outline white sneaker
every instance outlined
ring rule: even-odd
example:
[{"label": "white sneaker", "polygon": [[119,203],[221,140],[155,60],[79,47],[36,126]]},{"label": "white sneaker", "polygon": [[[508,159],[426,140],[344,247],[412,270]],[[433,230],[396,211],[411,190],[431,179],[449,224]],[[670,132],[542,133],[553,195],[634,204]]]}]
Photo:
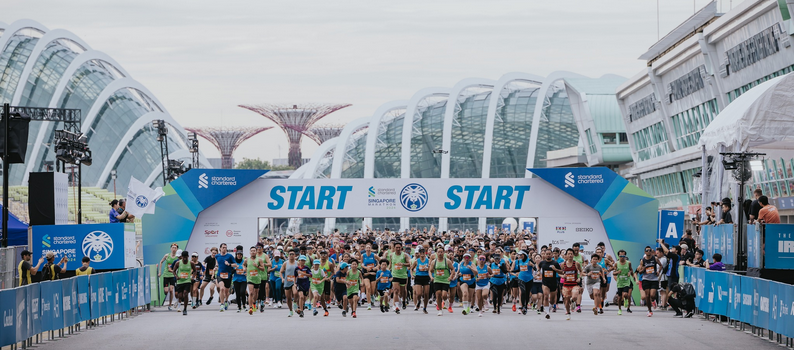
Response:
[{"label": "white sneaker", "polygon": [[478,316],[479,317],[483,317],[483,313],[481,311]]},{"label": "white sneaker", "polygon": [[442,316],[443,315],[443,311],[439,311],[437,315],[438,316]]},{"label": "white sneaker", "polygon": [[278,309],[282,308],[282,303],[280,302],[278,302],[277,308],[280,308]]},{"label": "white sneaker", "polygon": [[571,315],[570,314],[566,314],[566,320],[571,320]]}]

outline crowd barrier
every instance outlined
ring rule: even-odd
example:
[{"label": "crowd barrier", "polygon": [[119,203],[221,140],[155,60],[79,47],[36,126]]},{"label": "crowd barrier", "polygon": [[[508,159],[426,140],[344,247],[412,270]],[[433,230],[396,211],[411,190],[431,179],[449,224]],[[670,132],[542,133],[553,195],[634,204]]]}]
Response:
[{"label": "crowd barrier", "polygon": [[699,245],[704,253],[704,259],[708,259],[709,263],[713,263],[712,256],[716,253],[722,254],[722,262],[727,265],[735,265],[735,228],[733,224],[724,224],[715,226],[709,225],[703,225],[700,233],[701,241]]},{"label": "crowd barrier", "polygon": [[0,311],[2,315],[2,328],[0,328],[0,347],[23,343],[23,347],[32,344],[32,339],[45,332],[50,332],[50,338],[54,337],[52,331],[59,331],[62,335],[65,328],[71,330],[83,322],[90,321],[95,324],[94,320],[106,320],[107,316],[113,316],[149,304],[151,300],[151,284],[149,276],[149,266],[145,267],[75,277],[53,281],[45,281],[15,288],[0,291]]},{"label": "crowd barrier", "polygon": [[[786,345],[792,344],[794,336],[794,286],[764,279],[749,277],[727,272],[712,271],[701,268],[685,267],[684,275],[686,283],[691,283],[697,291],[696,302],[696,307],[706,314],[724,316],[732,321],[736,321],[778,334],[777,342],[781,342],[779,335],[786,336]],[[769,333],[770,339],[773,333]]]}]

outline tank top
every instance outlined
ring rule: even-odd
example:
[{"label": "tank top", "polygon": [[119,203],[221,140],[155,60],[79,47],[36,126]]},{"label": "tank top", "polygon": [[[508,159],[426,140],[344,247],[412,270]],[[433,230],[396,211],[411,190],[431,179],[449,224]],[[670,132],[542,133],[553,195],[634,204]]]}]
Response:
[{"label": "tank top", "polygon": [[502,263],[505,261],[501,259],[499,263],[490,263],[490,269],[493,276],[491,277],[490,281],[492,284],[499,285],[506,283],[506,275],[502,272],[501,267]]},{"label": "tank top", "polygon": [[245,268],[243,264],[245,260],[239,261],[238,262],[235,257],[233,263],[238,265],[237,266],[234,271],[235,271],[233,276],[232,279],[233,282],[246,282],[247,280],[246,272]]},{"label": "tank top", "polygon": [[435,262],[434,279],[434,283],[449,284],[449,280],[450,274],[449,266],[447,264],[446,257],[442,258],[443,262],[441,265],[438,260]]},{"label": "tank top", "polygon": [[567,262],[563,262],[561,266],[563,270],[563,286],[573,286],[577,285],[577,281],[576,281],[578,273],[577,265],[575,261],[573,261],[572,265],[568,266]]},{"label": "tank top", "polygon": [[360,273],[357,271],[353,272],[352,270],[348,273],[346,281],[347,289],[347,295],[353,295],[358,293],[359,291],[359,279]]},{"label": "tank top", "polygon": [[394,278],[398,278],[403,279],[407,278],[407,263],[405,257],[405,253],[402,253],[398,256],[393,254],[389,257],[392,265],[391,270]]},{"label": "tank top", "polygon": [[262,269],[258,269],[258,274],[261,282],[263,280],[266,281],[268,280],[267,268],[265,265],[266,261],[265,259],[266,255],[264,253],[261,255],[257,256],[257,258],[262,264]]},{"label": "tank top", "polygon": [[330,260],[327,260],[325,263],[320,265],[321,269],[324,271],[326,276],[332,275],[331,274],[332,272],[330,266]]},{"label": "tank top", "polygon": [[192,269],[190,261],[186,262],[180,261],[179,265],[177,269],[177,284],[191,283],[191,275]]},{"label": "tank top", "polygon": [[78,276],[85,275],[89,275],[93,273],[93,268],[91,267],[87,267],[83,272],[81,269],[81,268],[76,269],[75,271],[75,275]]},{"label": "tank top", "polygon": [[658,281],[659,277],[657,274],[657,265],[655,259],[648,260],[643,257],[640,262],[643,267],[642,273],[643,277],[643,280],[654,281]]},{"label": "tank top", "polygon": [[316,271],[312,270],[311,273],[311,284],[315,286],[319,286],[325,283],[324,282],[323,279],[326,277],[325,270],[322,268]]},{"label": "tank top", "polygon": [[25,261],[24,260],[19,263],[18,268],[18,273],[20,281],[19,284],[21,286],[30,284],[32,281],[31,277],[30,270],[26,271],[22,269],[22,266]]},{"label": "tank top", "polygon": [[281,274],[280,270],[284,262],[285,261],[280,259],[276,260],[274,259],[272,262],[272,266],[273,272],[270,273],[270,277],[274,280],[279,279],[281,278]]},{"label": "tank top", "polygon": [[[374,267],[378,264],[375,258],[375,254],[371,251],[370,254],[364,253],[362,255],[362,262],[364,266],[370,268],[370,267]],[[376,271],[368,271],[368,274],[375,274],[378,272]]]},{"label": "tank top", "polygon": [[465,265],[462,262],[458,264],[459,280],[463,283],[470,285],[474,284],[476,281],[476,277],[472,268],[473,263],[469,263],[469,265]]},{"label": "tank top", "polygon": [[531,272],[531,268],[529,265],[529,258],[522,260],[516,260],[517,265],[519,273],[518,272],[518,277],[521,281],[526,282],[532,281],[533,277]]},{"label": "tank top", "polygon": [[172,257],[169,253],[166,257],[165,262],[165,267],[166,265],[165,272],[161,275],[165,278],[175,277],[173,272],[169,271],[168,269],[175,261],[179,260],[179,257],[175,256]]},{"label": "tank top", "polygon": [[424,261],[423,261],[418,258],[416,260],[416,268],[415,275],[418,276],[429,276],[429,258],[425,257]]},{"label": "tank top", "polygon": [[261,283],[261,273],[260,275],[261,270],[257,266],[261,259],[260,257],[251,259],[250,257],[247,261],[246,272],[247,282],[257,284]]},{"label": "tank top", "polygon": [[284,287],[289,287],[293,286],[296,280],[295,273],[295,271],[297,267],[297,261],[293,263],[288,262],[290,261],[285,261],[284,263],[285,269],[284,276],[283,276],[285,284]]},{"label": "tank top", "polygon": [[617,288],[622,288],[627,287],[631,284],[630,279],[630,263],[627,261],[621,265],[620,261],[616,261],[616,267],[615,276],[617,280]]},{"label": "tank top", "polygon": [[476,266],[477,274],[476,281],[476,285],[481,287],[484,286],[488,285],[490,279],[488,274],[489,270],[488,265],[480,267],[479,265]]}]

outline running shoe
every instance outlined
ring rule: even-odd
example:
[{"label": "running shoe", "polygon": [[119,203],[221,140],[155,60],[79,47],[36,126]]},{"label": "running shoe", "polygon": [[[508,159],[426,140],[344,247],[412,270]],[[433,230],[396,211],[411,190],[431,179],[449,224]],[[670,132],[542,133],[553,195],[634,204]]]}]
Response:
[{"label": "running shoe", "polygon": [[185,310],[183,310],[182,315],[186,316],[187,315],[187,311]]},{"label": "running shoe", "polygon": [[248,311],[249,315],[253,315],[254,311],[254,308],[252,307],[248,309],[250,310]]},{"label": "running shoe", "polygon": [[367,308],[367,310],[372,310],[372,306],[370,303]]},{"label": "running shoe", "polygon": [[652,317],[653,316],[653,312],[649,312],[647,315],[647,317]]},{"label": "running shoe", "polygon": [[595,306],[592,310],[594,314],[594,315],[598,315],[598,310]]},{"label": "running shoe", "polygon": [[414,310],[414,311],[418,311],[419,309],[419,308],[417,305]]},{"label": "running shoe", "polygon": [[451,304],[450,305],[448,309],[448,312],[451,313],[453,313],[453,310]]},{"label": "running shoe", "polygon": [[299,311],[299,316],[300,318],[304,318],[304,313],[302,310],[300,313]]},{"label": "running shoe", "polygon": [[571,320],[571,315],[570,313],[566,313],[566,320]]},{"label": "running shoe", "polygon": [[629,313],[634,313],[630,310],[632,309],[630,309],[625,310]]},{"label": "running shoe", "polygon": [[292,317],[293,315],[293,311],[289,311],[288,317]]},{"label": "running shoe", "polygon": [[280,308],[278,309],[282,308],[282,303],[280,302],[278,302],[277,308]]},{"label": "running shoe", "polygon": [[206,304],[206,305],[210,305],[214,297],[211,296],[208,300]]},{"label": "running shoe", "polygon": [[653,301],[652,302],[652,307],[653,309],[657,309],[657,304],[655,300]]},{"label": "running shoe", "polygon": [[552,312],[556,313],[557,309],[557,305],[555,304],[553,305],[552,306]]},{"label": "running shoe", "polygon": [[423,308],[423,312],[424,314],[428,314],[428,312],[426,308]]},{"label": "running shoe", "polygon": [[547,320],[550,320],[550,315],[548,314],[546,314],[545,317]]},{"label": "running shoe", "polygon": [[622,315],[622,310],[618,310],[617,314],[620,315]]},{"label": "running shoe", "polygon": [[169,304],[168,309],[168,311],[172,311],[172,308]]},{"label": "running shoe", "polygon": [[526,315],[527,313],[527,308],[522,308],[521,313],[523,314],[521,315]]},{"label": "running shoe", "polygon": [[229,302],[227,301],[224,306],[224,310],[228,310],[229,304]]},{"label": "running shoe", "polygon": [[352,313],[352,318],[357,318],[356,312],[354,310]]},{"label": "running shoe", "polygon": [[380,311],[383,313],[385,313],[384,305],[380,305]]},{"label": "running shoe", "polygon": [[343,310],[342,312],[342,316],[345,317],[347,316],[347,310]]},{"label": "running shoe", "polygon": [[542,308],[540,309],[538,309],[537,312],[538,315],[542,313]]},{"label": "running shoe", "polygon": [[604,312],[602,308],[599,308],[599,309],[598,313],[601,314],[605,313]]},{"label": "running shoe", "polygon": [[483,317],[483,313],[481,311],[478,315],[478,317]]},{"label": "running shoe", "polygon": [[685,318],[690,318],[694,315],[694,311],[691,311],[687,313],[684,317]]},{"label": "running shoe", "polygon": [[400,314],[400,308],[397,306],[395,306],[395,312],[396,314]]},{"label": "running shoe", "polygon": [[259,309],[260,313],[263,313],[264,311],[264,305]]},{"label": "running shoe", "polygon": [[192,309],[196,309],[197,307],[197,306],[196,302],[195,302],[191,303],[191,305]]},{"label": "running shoe", "polygon": [[681,312],[677,313],[673,316],[676,317],[683,317],[683,313],[679,313]]},{"label": "running shoe", "polygon": [[443,313],[440,309],[437,315],[438,316],[442,316],[443,314]]},{"label": "running shoe", "polygon": [[581,313],[581,305],[577,305],[576,310],[577,313]]},{"label": "running shoe", "polygon": [[241,313],[242,311],[242,309],[240,308],[238,308],[237,313]]},{"label": "running shoe", "polygon": [[225,310],[224,306],[222,305],[221,304],[220,311],[220,312],[224,312]]},{"label": "running shoe", "polygon": [[462,313],[464,316],[467,315],[467,312],[465,308],[462,310]]},{"label": "running shoe", "polygon": [[328,310],[325,310],[324,314],[324,318],[325,317],[329,316],[329,314]]},{"label": "running shoe", "polygon": [[516,304],[513,304],[512,307],[512,311],[514,312],[518,311],[517,310]]},{"label": "running shoe", "polygon": [[316,315],[320,312],[316,309],[314,309],[313,312],[313,316],[318,316]]}]

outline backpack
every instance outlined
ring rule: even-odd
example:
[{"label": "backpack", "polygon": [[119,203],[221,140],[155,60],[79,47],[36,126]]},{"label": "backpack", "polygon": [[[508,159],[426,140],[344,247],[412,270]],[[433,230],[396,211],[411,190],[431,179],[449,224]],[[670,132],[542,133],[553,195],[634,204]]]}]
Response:
[{"label": "backpack", "polygon": [[43,276],[42,281],[47,281],[54,280],[54,273],[53,268],[54,264],[48,262],[43,266],[43,270],[42,272]]},{"label": "backpack", "polygon": [[689,283],[682,283],[681,285],[683,297],[690,297],[694,298],[696,296],[696,292],[693,285]]}]

